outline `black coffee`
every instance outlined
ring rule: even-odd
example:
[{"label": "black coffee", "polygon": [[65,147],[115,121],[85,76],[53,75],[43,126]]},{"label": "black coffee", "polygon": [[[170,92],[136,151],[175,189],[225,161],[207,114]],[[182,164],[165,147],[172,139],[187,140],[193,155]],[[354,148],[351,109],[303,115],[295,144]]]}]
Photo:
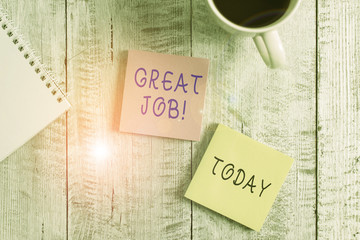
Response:
[{"label": "black coffee", "polygon": [[246,27],[260,27],[268,25],[274,22],[280,18],[284,14],[287,9],[289,5],[290,0],[214,0],[215,5],[221,14],[226,18],[235,24],[240,25]]}]

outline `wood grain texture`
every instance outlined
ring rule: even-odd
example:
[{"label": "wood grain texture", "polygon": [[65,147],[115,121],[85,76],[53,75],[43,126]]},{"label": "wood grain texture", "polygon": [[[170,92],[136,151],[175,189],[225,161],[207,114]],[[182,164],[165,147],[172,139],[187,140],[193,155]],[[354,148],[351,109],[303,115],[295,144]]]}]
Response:
[{"label": "wood grain texture", "polygon": [[[65,114],[52,123],[9,157],[0,163],[0,239],[66,239],[66,200],[65,177],[66,141]],[[65,69],[64,65],[65,53],[65,30],[64,26],[65,20],[63,2],[43,0],[35,1],[12,1],[0,0],[3,6],[16,26],[42,60],[57,76],[61,87],[65,91]]]},{"label": "wood grain texture", "polygon": [[[359,56],[360,52],[360,2],[353,0],[334,1],[314,0],[302,1],[300,8],[293,18],[279,29],[287,54],[289,67],[279,70],[271,70],[264,65],[251,39],[231,35],[223,30],[212,20],[203,0],[155,1],[80,0],[54,1],[49,0],[21,1],[0,0],[2,5],[38,54],[59,78],[62,89],[68,89],[69,99],[73,106],[68,115],[67,128],[65,115],[53,123],[0,164],[0,239],[228,239],[331,239],[360,239],[359,180],[360,158],[359,150],[360,92],[359,78],[360,68]],[[204,153],[218,123],[222,123],[282,152],[294,158],[295,161],[260,233],[255,232],[184,198],[184,193]],[[122,94],[128,48],[189,56],[209,58],[211,63],[206,96],[201,142],[194,142],[122,133],[118,132]],[[109,147],[109,155],[104,160],[94,156],[95,143],[100,140]],[[66,158],[68,154],[68,189],[66,187]],[[68,129],[68,146],[66,146],[66,129]],[[68,191],[68,217],[66,197]]]},{"label": "wood grain texture", "polygon": [[360,119],[360,74],[360,63],[359,59],[360,49],[360,15],[360,2],[348,0],[346,1],[319,1],[318,26],[319,43],[318,60],[319,75],[318,86],[319,103],[318,110],[318,218],[318,233],[319,239],[360,239],[360,207],[359,203],[360,197],[359,186],[360,174],[360,133],[359,129]]},{"label": "wood grain texture", "polygon": [[[68,1],[68,88],[70,99],[74,106],[69,115],[69,239],[190,239],[191,223],[191,204],[183,196],[191,174],[191,142],[178,140],[120,133],[118,129],[122,92],[128,49],[136,49],[183,55],[190,55],[190,1],[91,1]],[[107,144],[111,155],[100,162],[92,153],[95,142],[99,139]]]},{"label": "wood grain texture", "polygon": [[195,170],[218,123],[222,123],[278,150],[293,157],[295,161],[287,178],[266,220],[262,230],[258,233],[194,203],[193,208],[193,239],[314,239],[316,234],[315,197],[316,190],[315,171],[316,162],[315,139],[316,122],[315,115],[316,44],[315,11],[315,1],[304,1],[295,16],[286,24],[279,29],[287,54],[289,64],[287,68],[278,70],[272,70],[267,68],[262,61],[251,39],[230,35],[220,28],[212,21],[205,5],[206,1],[194,0],[193,5],[192,51],[194,57],[206,57],[210,59],[211,65],[209,84],[207,90],[202,142],[194,144],[194,151],[193,170]]}]

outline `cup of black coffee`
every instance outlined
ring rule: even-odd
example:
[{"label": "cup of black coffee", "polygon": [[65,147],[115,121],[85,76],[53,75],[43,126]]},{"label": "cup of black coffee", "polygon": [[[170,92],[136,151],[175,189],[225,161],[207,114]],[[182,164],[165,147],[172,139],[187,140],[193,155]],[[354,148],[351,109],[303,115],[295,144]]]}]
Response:
[{"label": "cup of black coffee", "polygon": [[283,67],[286,63],[286,59],[284,50],[276,28],[287,20],[296,10],[301,0],[207,0],[209,6],[213,14],[222,27],[231,32],[252,36],[255,44],[264,61],[269,67],[274,68]]}]

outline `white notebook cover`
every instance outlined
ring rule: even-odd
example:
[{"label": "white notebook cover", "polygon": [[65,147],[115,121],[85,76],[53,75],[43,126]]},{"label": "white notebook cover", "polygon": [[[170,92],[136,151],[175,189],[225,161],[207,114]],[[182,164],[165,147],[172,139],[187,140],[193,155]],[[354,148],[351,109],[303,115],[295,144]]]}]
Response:
[{"label": "white notebook cover", "polygon": [[0,5],[0,105],[0,161],[2,161],[23,144],[29,140],[41,130],[67,110],[70,106],[64,95],[56,85],[51,77],[24,41],[20,37],[2,11]]}]

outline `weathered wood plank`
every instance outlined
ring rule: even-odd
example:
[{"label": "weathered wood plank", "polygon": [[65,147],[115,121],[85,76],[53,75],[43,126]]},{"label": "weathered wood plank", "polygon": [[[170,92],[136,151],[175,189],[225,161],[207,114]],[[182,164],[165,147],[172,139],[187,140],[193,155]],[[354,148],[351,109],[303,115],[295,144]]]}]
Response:
[{"label": "weathered wood plank", "polygon": [[[127,49],[133,48],[185,55],[190,55],[190,5],[188,1],[166,4],[134,2],[104,1],[104,3],[68,1],[68,61],[70,98],[74,106],[69,118],[69,198],[69,229],[70,239],[107,239],[116,237],[133,239],[180,238],[209,239],[217,238],[238,239],[270,238],[301,239],[315,237],[315,177],[314,173],[315,157],[315,91],[315,48],[315,10],[314,1],[303,1],[300,12],[280,30],[289,57],[290,67],[280,71],[269,70],[263,65],[250,39],[237,38],[210,24],[204,2],[193,1],[192,52],[194,56],[211,58],[211,67],[201,142],[192,144],[183,141],[117,133],[121,86],[120,80],[124,76]],[[318,228],[318,238],[355,239],[359,237],[359,196],[358,192],[359,134],[357,127],[359,120],[358,48],[359,42],[359,2],[349,1],[319,1],[319,14],[318,149]],[[190,159],[193,154],[193,171],[195,170],[218,122],[228,125],[295,158],[295,163],[263,228],[258,234],[195,204],[191,220],[190,204],[182,196],[190,180]],[[64,239],[66,235],[65,140],[65,117],[63,116],[0,164],[0,239]],[[18,27],[47,65],[51,67],[61,80],[65,80],[65,9],[64,2],[42,1],[17,2],[0,0]],[[92,144],[100,137],[110,146],[110,157],[100,163],[92,155]]]},{"label": "weathered wood plank", "polygon": [[[191,204],[183,197],[191,172],[191,142],[153,137],[119,133],[119,111],[128,49],[136,49],[184,55],[190,55],[190,1],[100,1],[91,0],[89,1],[68,1],[68,58],[69,90],[70,100],[75,106],[69,114],[69,239],[190,239],[190,228]],[[99,138],[109,146],[110,155],[101,161],[92,154],[94,144]]]},{"label": "weathered wood plank", "polygon": [[[51,124],[0,164],[0,239],[66,239],[66,192],[65,185],[66,137],[65,114],[57,120]],[[63,2],[43,0],[35,1],[14,1],[0,0],[1,3],[22,34],[42,60],[52,70],[59,79],[61,88],[65,91],[65,69],[64,65],[65,53],[65,30],[64,26],[65,20],[65,10]]]},{"label": "weathered wood plank", "polygon": [[321,0],[319,4],[319,19],[318,30],[319,40],[318,63],[319,72],[318,87],[319,104],[318,109],[318,190],[318,233],[319,239],[360,239],[360,200],[359,183],[360,161],[360,133],[359,129],[360,119],[360,64],[359,60],[360,50],[360,39],[359,35],[360,29],[360,2],[351,0],[339,1],[329,1]]},{"label": "weathered wood plank", "polygon": [[316,154],[315,147],[315,106],[316,52],[315,1],[304,1],[295,15],[289,22],[280,28],[279,32],[283,40],[287,54],[289,65],[286,69],[276,70],[268,69],[262,61],[251,39],[233,36],[218,27],[211,19],[205,5],[206,1],[194,0],[193,5],[193,35],[192,40],[193,56],[210,58],[211,62],[210,76],[207,90],[202,142],[194,144],[193,170],[195,170],[204,152],[213,133],[217,123],[223,123],[294,158],[295,161],[285,182],[261,231],[258,233],[194,203],[193,208],[193,239],[314,239],[316,234],[315,197],[316,190],[315,179]]}]

